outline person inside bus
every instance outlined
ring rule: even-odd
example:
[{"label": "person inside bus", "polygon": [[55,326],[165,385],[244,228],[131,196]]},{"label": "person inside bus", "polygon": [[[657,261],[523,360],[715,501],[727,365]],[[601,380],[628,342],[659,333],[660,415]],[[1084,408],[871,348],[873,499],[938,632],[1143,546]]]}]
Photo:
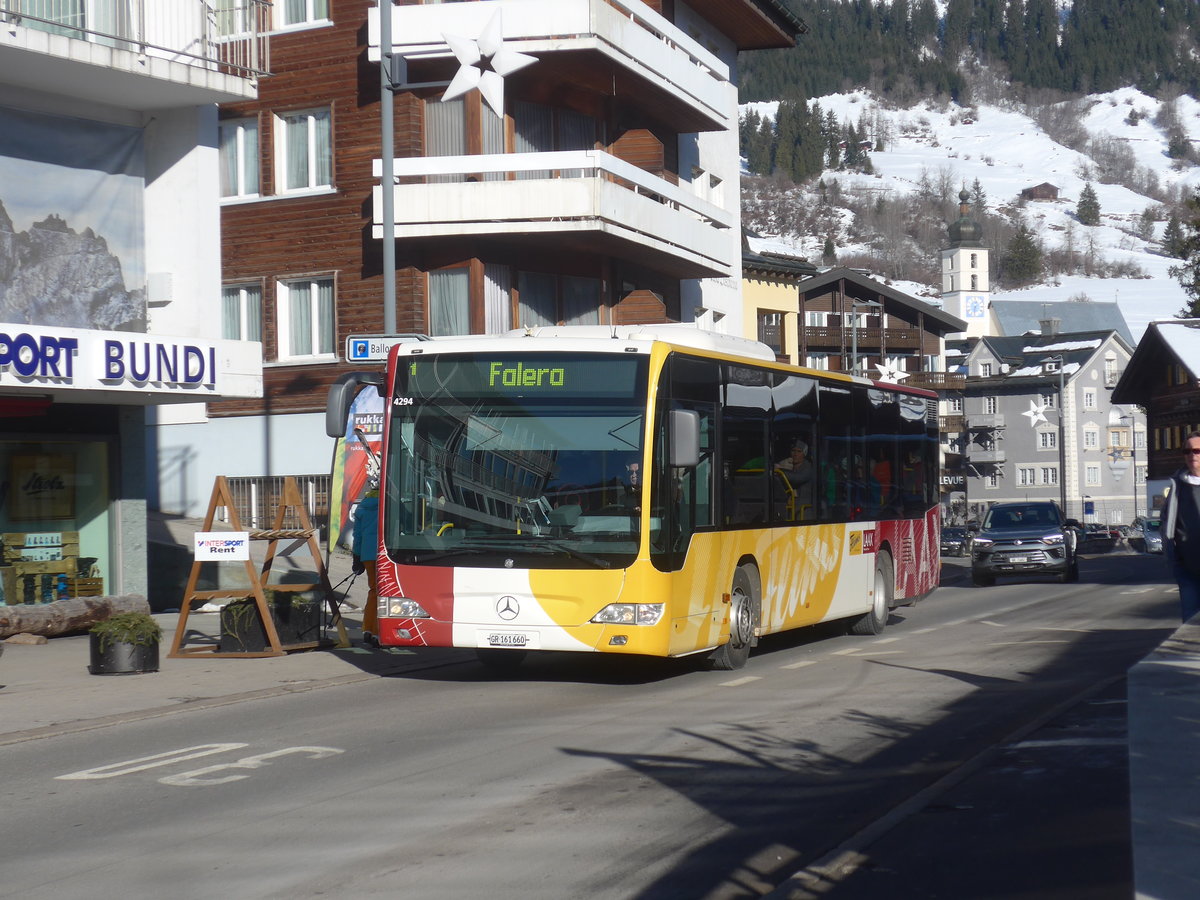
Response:
[{"label": "person inside bus", "polygon": [[795,519],[811,517],[812,493],[812,484],[814,473],[813,465],[808,458],[808,444],[802,440],[796,440],[791,445],[788,456],[775,464],[775,470],[784,476],[795,494]]}]

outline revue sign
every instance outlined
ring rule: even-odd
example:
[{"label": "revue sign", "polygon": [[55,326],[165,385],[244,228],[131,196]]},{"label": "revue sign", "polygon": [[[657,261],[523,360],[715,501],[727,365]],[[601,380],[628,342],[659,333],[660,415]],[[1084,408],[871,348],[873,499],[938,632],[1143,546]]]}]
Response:
[{"label": "revue sign", "polygon": [[[120,332],[0,324],[0,384],[43,388],[183,394],[209,396],[261,396],[261,345],[252,342],[214,341]],[[238,376],[249,376],[250,382],[239,381]]]}]

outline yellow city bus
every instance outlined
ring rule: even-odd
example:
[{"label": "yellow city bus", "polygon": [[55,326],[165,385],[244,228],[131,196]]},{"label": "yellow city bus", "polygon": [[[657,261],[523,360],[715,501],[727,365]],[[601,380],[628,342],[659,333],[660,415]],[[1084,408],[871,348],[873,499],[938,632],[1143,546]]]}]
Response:
[{"label": "yellow city bus", "polygon": [[911,603],[935,589],[939,572],[938,443],[935,393],[780,364],[766,345],[678,326],[528,328],[501,336],[406,340],[391,348],[385,373],[350,373],[330,389],[326,431],[343,435],[350,401],[363,385],[374,384],[384,397],[377,570],[379,639],[384,646],[475,648],[488,664],[510,665],[535,650],[604,652],[669,657],[706,653],[713,669],[740,668],[760,636],[842,618],[855,633],[878,634],[894,606]]}]

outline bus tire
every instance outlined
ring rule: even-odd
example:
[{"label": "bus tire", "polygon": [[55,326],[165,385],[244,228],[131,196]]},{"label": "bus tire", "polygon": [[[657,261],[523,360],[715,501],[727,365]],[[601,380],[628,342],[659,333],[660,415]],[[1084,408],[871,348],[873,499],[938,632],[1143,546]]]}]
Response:
[{"label": "bus tire", "polygon": [[886,626],[890,611],[893,586],[892,564],[889,556],[882,552],[877,554],[873,590],[873,596],[871,608],[866,614],[851,623],[849,632],[856,635],[876,635],[881,633]]},{"label": "bus tire", "polygon": [[527,655],[527,651],[521,650],[496,649],[490,648],[478,648],[476,652],[478,660],[487,668],[495,672],[512,672],[518,669]]},{"label": "bus tire", "polygon": [[730,633],[728,642],[713,650],[709,657],[709,668],[724,671],[743,668],[748,660],[758,622],[759,599],[755,596],[754,581],[747,566],[742,565],[735,570],[730,596]]}]

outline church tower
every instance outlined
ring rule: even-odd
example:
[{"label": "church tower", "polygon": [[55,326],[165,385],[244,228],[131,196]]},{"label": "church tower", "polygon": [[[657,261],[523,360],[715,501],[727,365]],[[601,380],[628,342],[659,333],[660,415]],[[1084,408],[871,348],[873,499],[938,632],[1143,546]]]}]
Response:
[{"label": "church tower", "polygon": [[948,226],[949,246],[941,251],[942,265],[942,297],[944,310],[966,321],[968,326],[962,337],[977,337],[996,333],[993,316],[990,310],[990,291],[988,249],[982,245],[982,226],[970,217],[969,193],[964,188],[960,193],[960,218]]}]

